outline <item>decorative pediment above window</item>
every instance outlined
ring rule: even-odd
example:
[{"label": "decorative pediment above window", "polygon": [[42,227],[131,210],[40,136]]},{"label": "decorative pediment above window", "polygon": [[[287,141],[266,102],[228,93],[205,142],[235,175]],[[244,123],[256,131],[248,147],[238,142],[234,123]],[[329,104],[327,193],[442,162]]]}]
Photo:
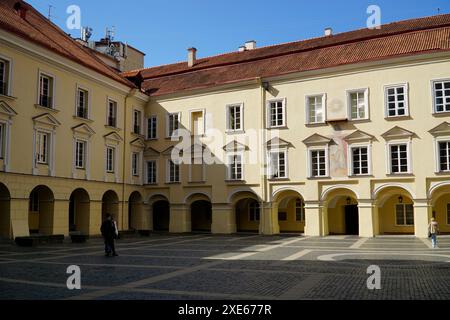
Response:
[{"label": "decorative pediment above window", "polygon": [[104,136],[106,142],[116,144],[114,145],[119,145],[123,140],[121,136],[115,132],[112,132]]},{"label": "decorative pediment above window", "polygon": [[148,149],[145,149],[144,153],[144,157],[159,157],[161,153],[155,149],[154,149],[150,147],[146,148]]},{"label": "decorative pediment above window", "polygon": [[248,151],[249,149],[249,147],[235,140],[232,141],[223,147],[223,151],[224,150],[228,152],[239,151]]},{"label": "decorative pediment above window", "polygon": [[[172,154],[172,152],[175,147],[173,146],[170,147],[161,152],[162,155],[167,156],[171,156]],[[182,153],[183,153],[181,149],[178,149],[180,154],[182,155]]]},{"label": "decorative pediment above window", "polygon": [[74,136],[81,137],[85,137],[89,138],[95,134],[95,132],[89,125],[82,123],[84,124],[80,124],[74,127],[72,127],[72,130],[74,134]]},{"label": "decorative pediment above window", "polygon": [[369,142],[373,141],[375,137],[374,136],[364,132],[360,130],[358,130],[345,137],[344,140],[349,143],[365,142]]},{"label": "decorative pediment above window", "polygon": [[2,118],[9,119],[16,115],[17,115],[17,113],[10,105],[3,101],[0,101],[0,117]]},{"label": "decorative pediment above window", "polygon": [[430,134],[436,137],[443,136],[450,136],[450,123],[446,122],[443,123],[429,131]]},{"label": "decorative pediment above window", "polygon": [[311,136],[304,140],[303,141],[304,144],[308,146],[322,145],[326,145],[330,143],[333,140],[331,139],[326,137],[318,134],[315,134]]},{"label": "decorative pediment above window", "polygon": [[137,138],[133,140],[130,143],[131,146],[139,149],[145,149],[146,145],[144,139],[142,138]]},{"label": "decorative pediment above window", "polygon": [[397,139],[411,139],[414,135],[414,133],[410,131],[397,126],[393,128],[381,135],[386,141]]},{"label": "decorative pediment above window", "polygon": [[62,124],[52,115],[48,113],[46,113],[32,118],[35,125],[36,126],[44,127],[54,129]]},{"label": "decorative pediment above window", "polygon": [[268,149],[279,148],[288,148],[293,146],[291,143],[278,137],[275,137],[266,143]]}]

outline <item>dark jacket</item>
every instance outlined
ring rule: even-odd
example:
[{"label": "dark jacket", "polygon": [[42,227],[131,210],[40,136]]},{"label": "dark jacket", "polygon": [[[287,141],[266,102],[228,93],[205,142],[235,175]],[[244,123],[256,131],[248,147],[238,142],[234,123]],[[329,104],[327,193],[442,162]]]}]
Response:
[{"label": "dark jacket", "polygon": [[101,233],[104,238],[110,239],[114,239],[116,237],[116,233],[114,221],[106,219],[102,224],[101,229]]}]

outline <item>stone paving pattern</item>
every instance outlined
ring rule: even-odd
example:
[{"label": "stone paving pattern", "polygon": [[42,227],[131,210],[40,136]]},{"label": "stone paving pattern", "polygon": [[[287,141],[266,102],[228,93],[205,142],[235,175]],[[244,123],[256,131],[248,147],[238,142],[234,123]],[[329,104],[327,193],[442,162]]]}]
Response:
[{"label": "stone paving pattern", "polygon": [[[242,235],[216,236],[204,234],[172,235],[164,234],[153,234],[148,237],[137,237],[117,241],[117,250],[120,256],[115,258],[104,257],[102,239],[93,239],[85,244],[70,244],[50,245],[33,248],[21,248],[9,243],[0,243],[0,300],[53,300],[64,299],[87,300],[209,300],[223,299],[230,300],[326,300],[330,299],[385,300],[407,299],[422,300],[450,300],[450,237],[439,237],[439,249],[431,249],[429,241],[402,236],[389,236],[366,239],[349,236],[332,236],[324,238],[311,238],[296,236],[276,236]],[[80,265],[82,290],[68,290],[66,286],[67,277],[66,270],[69,265]],[[367,268],[371,265],[378,265],[381,269],[381,290],[367,290]]]}]

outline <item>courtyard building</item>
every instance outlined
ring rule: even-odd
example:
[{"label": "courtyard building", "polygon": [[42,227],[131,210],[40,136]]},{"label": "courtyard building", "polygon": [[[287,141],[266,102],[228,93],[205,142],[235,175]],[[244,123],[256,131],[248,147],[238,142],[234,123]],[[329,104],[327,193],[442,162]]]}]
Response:
[{"label": "courtyard building", "polygon": [[[74,234],[99,235],[101,222],[108,213],[113,214],[121,231],[166,231],[174,233],[202,232],[220,234],[241,232],[271,235],[282,233],[303,233],[308,236],[351,235],[366,237],[407,234],[426,239],[430,217],[435,216],[443,233],[450,233],[450,15],[441,15],[385,24],[379,29],[364,29],[295,42],[260,48],[252,40],[235,52],[197,59],[197,48],[188,48],[187,61],[169,65],[124,71],[125,62],[117,69],[97,52],[70,37],[24,1],[4,0],[0,5],[0,238],[34,235]],[[170,139],[182,129],[189,131],[190,163],[177,163],[172,156],[179,142]],[[221,159],[211,164],[206,161],[204,155],[222,153]],[[219,149],[211,137],[218,132],[223,134]]]}]

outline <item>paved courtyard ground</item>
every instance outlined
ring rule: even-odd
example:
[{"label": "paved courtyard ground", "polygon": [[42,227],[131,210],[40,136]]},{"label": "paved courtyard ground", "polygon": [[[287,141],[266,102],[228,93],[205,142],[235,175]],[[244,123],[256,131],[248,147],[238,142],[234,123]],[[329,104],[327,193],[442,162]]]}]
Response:
[{"label": "paved courtyard ground", "polygon": [[[365,239],[349,236],[332,236],[324,238],[313,238],[294,236],[280,236],[236,235],[226,236],[202,235],[176,235],[154,234],[149,237],[138,237],[117,241],[117,250],[120,256],[115,258],[104,257],[102,240],[94,239],[85,244],[77,245],[69,243],[31,248],[22,248],[9,244],[0,244],[0,299],[52,299],[124,300],[145,299],[182,300],[225,299],[241,300],[368,299],[450,299],[450,237],[440,237],[439,249],[431,249],[429,240],[422,240],[411,237],[384,237]],[[367,287],[367,268],[371,265],[378,265],[381,269],[381,290],[370,291]],[[68,275],[66,271],[71,264],[81,267],[81,290],[68,290],[66,286]]]}]

